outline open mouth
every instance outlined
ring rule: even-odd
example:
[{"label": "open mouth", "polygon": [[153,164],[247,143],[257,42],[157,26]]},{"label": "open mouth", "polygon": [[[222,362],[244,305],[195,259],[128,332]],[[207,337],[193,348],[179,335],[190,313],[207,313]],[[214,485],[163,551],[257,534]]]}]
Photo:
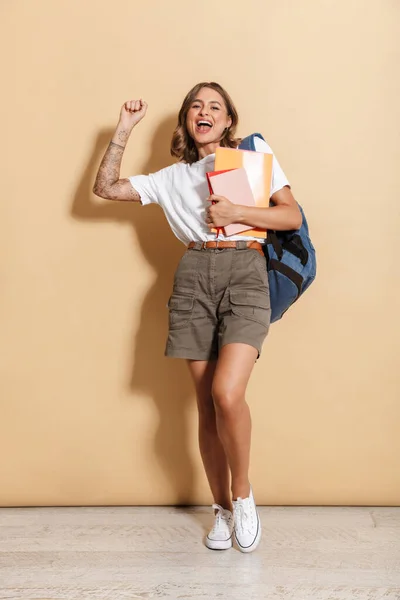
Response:
[{"label": "open mouth", "polygon": [[212,127],[212,123],[206,120],[201,120],[196,123],[196,131],[200,133],[206,133],[210,131]]}]

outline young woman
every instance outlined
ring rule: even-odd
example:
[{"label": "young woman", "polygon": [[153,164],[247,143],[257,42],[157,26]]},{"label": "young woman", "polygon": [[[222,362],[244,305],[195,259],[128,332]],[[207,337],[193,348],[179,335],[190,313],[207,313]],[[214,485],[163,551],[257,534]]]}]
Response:
[{"label": "young woman", "polygon": [[[94,194],[106,199],[133,201],[143,204],[156,203],[161,206],[173,232],[187,247],[175,274],[172,293],[169,300],[169,331],[165,355],[186,359],[195,386],[199,416],[199,446],[205,470],[214,500],[215,522],[205,541],[209,549],[226,549],[232,547],[233,535],[240,551],[251,552],[256,548],[261,538],[261,526],[249,479],[249,465],[251,434],[251,416],[245,397],[247,384],[269,328],[271,308],[269,298],[268,277],[260,240],[250,236],[232,236],[228,239],[219,233],[218,241],[212,229],[237,222],[265,229],[283,230],[298,229],[301,224],[301,215],[286,178],[278,162],[274,156],[271,196],[275,206],[268,208],[245,207],[232,204],[226,197],[209,196],[206,172],[214,170],[215,149],[219,146],[236,148],[240,142],[235,136],[239,116],[229,95],[219,84],[213,83],[199,83],[187,94],[179,113],[178,123],[172,139],[171,154],[180,161],[153,174],[120,179],[120,166],[125,147],[133,129],[146,116],[147,104],[142,100],[127,101],[121,108],[118,125],[101,163],[93,189]],[[273,153],[267,143],[257,138],[256,151]]]}]

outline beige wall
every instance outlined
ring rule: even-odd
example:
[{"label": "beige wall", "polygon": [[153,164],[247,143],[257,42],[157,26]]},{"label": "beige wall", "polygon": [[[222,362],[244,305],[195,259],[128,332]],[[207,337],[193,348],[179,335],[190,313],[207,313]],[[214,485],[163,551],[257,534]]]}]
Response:
[{"label": "beige wall", "polygon": [[99,200],[91,192],[95,175],[124,101],[142,95],[149,103],[148,116],[135,132],[124,158],[122,176],[158,169],[170,163],[168,147],[180,101],[191,86],[202,79],[214,79],[229,88],[241,115],[240,134],[262,131],[290,179],[295,196],[305,209],[320,262],[316,283],[280,323],[274,324],[247,391],[253,417],[252,478],[259,504],[398,504],[400,496],[399,270],[398,266],[399,196],[399,3],[390,0],[230,1],[191,3],[181,0],[140,2],[18,1],[1,6],[3,72],[10,84],[3,88],[1,164],[5,166],[0,217],[1,335],[0,504],[9,505],[209,503],[211,499],[198,453],[196,407],[184,362],[163,358],[167,321],[166,307],[173,272],[184,247],[171,235],[160,209]]}]

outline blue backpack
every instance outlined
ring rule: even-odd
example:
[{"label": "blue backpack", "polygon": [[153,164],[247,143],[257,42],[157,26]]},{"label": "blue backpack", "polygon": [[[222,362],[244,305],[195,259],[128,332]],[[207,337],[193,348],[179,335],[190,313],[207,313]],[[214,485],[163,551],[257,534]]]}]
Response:
[{"label": "blue backpack", "polygon": [[[268,273],[272,314],[271,315],[271,323],[279,320],[288,309],[305,291],[312,283],[316,275],[316,261],[315,250],[310,239],[307,221],[301,206],[299,205],[303,220],[300,229],[287,231],[274,231],[268,230],[266,242],[263,246],[263,251],[266,258],[266,266]],[[243,139],[239,146],[239,149],[255,151],[255,136],[265,140],[261,134],[255,133]],[[275,205],[270,200],[270,206]]]}]

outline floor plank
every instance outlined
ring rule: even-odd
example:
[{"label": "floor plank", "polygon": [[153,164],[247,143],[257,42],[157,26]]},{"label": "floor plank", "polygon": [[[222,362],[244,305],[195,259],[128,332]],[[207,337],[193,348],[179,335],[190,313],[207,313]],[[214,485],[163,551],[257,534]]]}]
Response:
[{"label": "floor plank", "polygon": [[263,529],[263,540],[256,552],[246,555],[234,548],[223,552],[212,552],[203,545],[204,537],[212,522],[212,510],[207,507],[78,507],[50,508],[0,508],[0,600],[133,600],[161,599],[188,600],[262,600],[400,600],[400,507],[259,507]]}]

